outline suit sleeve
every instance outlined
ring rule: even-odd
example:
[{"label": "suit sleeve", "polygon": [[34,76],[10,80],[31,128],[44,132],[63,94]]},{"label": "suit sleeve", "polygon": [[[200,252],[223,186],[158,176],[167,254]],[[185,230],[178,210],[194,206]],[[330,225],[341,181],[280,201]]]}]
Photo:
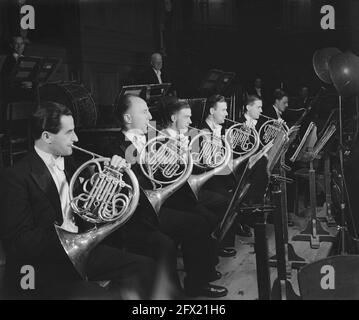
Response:
[{"label": "suit sleeve", "polygon": [[22,177],[11,168],[1,176],[1,193],[3,197],[0,206],[0,233],[1,237],[4,241],[7,250],[13,256],[21,259],[42,257],[46,256],[54,261],[60,258],[64,252],[56,234],[53,222],[51,215],[42,214],[41,219],[36,219],[33,211],[27,183],[23,177]]}]

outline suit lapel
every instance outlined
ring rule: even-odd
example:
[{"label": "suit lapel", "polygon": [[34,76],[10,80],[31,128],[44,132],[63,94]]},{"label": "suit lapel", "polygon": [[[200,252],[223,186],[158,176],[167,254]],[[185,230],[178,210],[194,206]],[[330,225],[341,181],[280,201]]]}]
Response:
[{"label": "suit lapel", "polygon": [[159,84],[159,81],[156,73],[152,67],[151,70],[152,68],[153,81],[154,79],[153,83],[155,84]]},{"label": "suit lapel", "polygon": [[136,158],[138,155],[137,149],[135,147],[132,143],[132,142],[127,139],[123,132],[120,132],[117,140],[118,146],[119,151],[121,152],[121,156],[126,159],[126,161],[132,164],[136,163]]},{"label": "suit lapel", "polygon": [[204,121],[202,127],[202,129],[206,129],[210,131],[212,134],[213,132],[212,128],[208,125],[207,121]]},{"label": "suit lapel", "polygon": [[63,221],[61,206],[61,204],[57,188],[49,171],[45,164],[39,156],[38,156],[34,150],[30,159],[31,167],[31,175],[34,180],[40,189],[44,192],[46,196],[49,200],[56,214],[56,221],[61,225]]}]

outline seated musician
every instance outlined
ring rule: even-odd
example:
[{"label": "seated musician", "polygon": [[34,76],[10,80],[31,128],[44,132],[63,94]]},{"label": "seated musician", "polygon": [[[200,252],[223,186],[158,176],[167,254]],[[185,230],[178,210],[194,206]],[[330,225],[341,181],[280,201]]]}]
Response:
[{"label": "seated musician", "polygon": [[[159,53],[156,52],[151,55],[150,64],[140,76],[135,83],[140,84],[154,84],[173,83],[171,78],[168,72],[163,67],[163,56]],[[153,95],[160,95],[161,93],[160,89],[153,89],[151,93]],[[171,94],[176,95],[176,91],[172,85],[172,88],[169,90]]]},{"label": "seated musician", "polygon": [[[66,179],[70,169],[68,159],[72,152],[72,145],[78,141],[74,129],[74,121],[70,110],[63,105],[51,102],[44,102],[32,117],[32,132],[35,142],[34,149],[13,167],[5,169],[1,174],[0,185],[2,199],[0,203],[0,238],[3,243],[7,258],[5,275],[6,287],[9,298],[77,298],[71,295],[73,286],[83,282],[67,256],[59,240],[54,227],[55,222],[69,232],[78,233],[78,226],[70,209],[69,196],[69,187]],[[155,266],[154,262],[149,258],[120,251],[116,249],[100,244],[90,252],[85,272],[88,280],[103,281],[111,280],[110,290],[112,297],[129,298],[136,296],[140,298],[150,298],[154,278]],[[34,290],[22,290],[21,286],[24,275],[21,270],[26,264],[34,267]],[[96,285],[95,298],[106,298],[106,291]],[[117,156],[113,156],[111,162],[114,167],[119,167],[125,161]],[[89,292],[84,292],[81,297],[86,296]]]},{"label": "seated musician", "polygon": [[[249,127],[255,129],[259,131],[260,122],[259,122],[262,111],[262,100],[258,96],[254,95],[248,95],[247,98],[243,113],[239,120],[239,123],[245,123]],[[246,223],[246,217],[240,216],[237,221],[237,234],[241,236],[248,237],[253,236],[250,227]],[[249,191],[245,199],[248,203],[248,199],[251,203],[250,199],[256,184],[257,186],[261,184],[261,173],[263,173],[263,168],[256,170],[257,174],[257,178],[255,182]],[[239,170],[244,170],[244,166],[243,164]],[[261,163],[262,167],[265,165]],[[257,193],[256,191],[253,193]]]},{"label": "seated musician", "polygon": [[281,119],[284,120],[284,114],[286,110],[288,107],[288,102],[289,102],[287,93],[285,92],[281,89],[276,89],[273,94],[274,100],[274,104],[268,108],[264,109],[264,115],[270,118],[281,120]]},{"label": "seated musician", "polygon": [[240,118],[239,121],[241,123],[245,123],[248,127],[256,129],[258,132],[259,128],[259,124],[258,120],[260,119],[260,115],[262,114],[262,100],[256,96],[252,95],[248,95],[245,107],[244,112]]},{"label": "seated musician", "polygon": [[[209,223],[212,231],[217,227],[225,213],[230,201],[229,194],[224,194],[218,193],[202,188],[200,192],[198,202],[192,195],[187,184],[170,198],[165,204],[166,205],[172,207],[180,207],[184,209],[193,211],[204,216]],[[164,134],[180,141],[181,145],[184,149],[187,149],[189,144],[189,137],[183,134],[188,131],[188,127],[191,123],[191,109],[188,103],[184,101],[173,100],[172,102],[166,105],[166,121],[163,132]],[[218,255],[224,257],[234,256],[236,252],[234,248],[235,235],[233,231],[228,233],[228,235],[222,242],[218,251]]]},{"label": "seated musician", "polygon": [[[227,114],[227,104],[224,97],[220,95],[213,95],[207,99],[205,113],[205,121],[203,124],[203,128],[211,131],[215,136],[224,136],[224,124]],[[252,174],[253,178],[253,182],[249,191],[245,199],[245,203],[261,203],[266,186],[265,163],[261,159],[261,163],[258,167]],[[246,115],[244,115],[240,122],[245,122],[253,124],[258,128],[258,124],[254,122],[259,120],[257,119],[261,113],[261,100],[254,96],[249,97],[246,108],[247,110]],[[217,176],[205,186],[215,191],[226,190],[234,190],[236,186],[236,182],[230,174],[226,176]],[[243,217],[238,217],[235,229],[237,234],[241,236],[248,237],[252,236],[250,229],[246,224]],[[240,167],[238,177],[242,174],[247,162],[244,162]]]},{"label": "seated musician", "polygon": [[[206,100],[205,108],[204,113],[204,118],[202,123],[199,129],[205,130],[211,132],[214,137],[221,138],[225,135],[225,129],[224,125],[226,117],[228,116],[227,107],[227,103],[224,96],[218,95],[213,95]],[[228,173],[229,174],[225,174],[216,176],[212,179],[206,184],[206,188],[209,190],[220,193],[227,196],[233,191],[233,186],[235,182],[233,175]]]},{"label": "seated musician", "polygon": [[[162,206],[158,215],[152,210],[144,193],[142,193],[139,206],[135,212],[134,218],[121,229],[122,239],[126,248],[131,251],[151,256],[159,262],[165,261],[169,270],[176,273],[176,249],[169,244],[165,247],[157,244],[159,239],[172,239],[181,246],[186,275],[184,282],[185,293],[190,296],[220,297],[227,295],[227,288],[210,284],[210,282],[216,280],[219,276],[215,269],[216,258],[214,254],[213,246],[210,236],[210,230],[206,221],[202,216],[185,211]],[[127,95],[122,98],[116,111],[117,119],[122,130],[111,140],[107,149],[120,154],[129,162],[137,177],[141,188],[145,190],[153,190],[152,182],[144,174],[138,161],[147,141],[146,135],[149,123],[152,118],[151,114],[145,101],[137,96]]]}]

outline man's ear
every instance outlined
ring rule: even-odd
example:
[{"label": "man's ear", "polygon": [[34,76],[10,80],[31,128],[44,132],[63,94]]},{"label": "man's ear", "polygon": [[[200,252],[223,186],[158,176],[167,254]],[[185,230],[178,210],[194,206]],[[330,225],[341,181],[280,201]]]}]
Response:
[{"label": "man's ear", "polygon": [[174,124],[176,122],[177,118],[175,114],[174,114],[172,115],[171,116],[171,120]]},{"label": "man's ear", "polygon": [[124,114],[124,120],[125,122],[130,124],[131,122],[132,124],[132,118],[130,114]]},{"label": "man's ear", "polygon": [[210,110],[209,110],[211,115],[213,115],[215,110],[215,108],[213,107],[211,107]]},{"label": "man's ear", "polygon": [[49,144],[53,143],[52,142],[52,138],[51,134],[47,131],[43,131],[45,132],[42,132],[41,137],[42,140]]}]

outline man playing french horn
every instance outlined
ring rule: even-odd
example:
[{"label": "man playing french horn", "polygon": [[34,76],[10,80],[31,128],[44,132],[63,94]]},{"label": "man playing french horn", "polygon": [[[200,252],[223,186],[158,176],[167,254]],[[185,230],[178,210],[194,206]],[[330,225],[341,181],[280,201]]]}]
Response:
[{"label": "man playing french horn", "polygon": [[[182,210],[166,207],[167,197],[174,192],[186,182],[186,178],[191,170],[191,162],[180,176],[176,176],[172,184],[166,179],[160,181],[161,168],[168,168],[168,161],[171,157],[160,157],[162,150],[166,156],[173,151],[167,148],[166,140],[174,140],[169,138],[157,137],[147,140],[146,136],[152,116],[145,101],[137,96],[126,95],[120,102],[116,111],[116,116],[122,130],[105,148],[108,154],[115,153],[124,156],[131,166],[137,177],[142,190],[139,205],[132,220],[112,236],[113,244],[124,244],[125,248],[133,252],[153,257],[168,273],[172,282],[176,284],[177,270],[177,248],[176,244],[180,244],[183,255],[184,268],[186,275],[184,281],[184,288],[187,295],[194,296],[220,297],[227,295],[227,289],[209,283],[219,278],[215,268],[216,259],[210,235],[210,230],[204,217]],[[153,156],[159,163],[151,161]],[[154,143],[158,149],[151,149]],[[174,171],[182,169],[173,167]],[[152,129],[151,135],[156,134]]]},{"label": "man playing french horn", "polygon": [[[80,236],[81,229],[77,219],[70,209],[71,202],[67,180],[71,170],[68,159],[73,150],[73,144],[78,141],[71,112],[63,105],[51,102],[44,102],[32,117],[32,132],[35,142],[34,149],[13,167],[6,170],[1,177],[0,234],[7,255],[6,272],[6,290],[9,298],[40,298],[45,299],[60,298],[65,299],[76,298],[76,291],[82,298],[85,291],[88,298],[105,298],[109,292],[110,297],[123,299],[150,298],[156,270],[152,259],[130,253],[126,253],[105,245],[94,243],[90,252],[83,248],[88,260],[76,272],[76,257],[72,255],[65,256],[77,248],[70,248],[66,253],[58,238],[59,231],[75,237]],[[25,290],[21,287],[22,267],[27,265],[34,268],[34,290]],[[107,166],[120,174],[125,166],[123,158],[114,155]],[[107,291],[98,286],[82,281],[80,275],[88,280],[110,282]],[[132,207],[136,206],[135,195],[129,199]],[[117,189],[119,195],[123,190]]]},{"label": "man playing french horn", "polygon": [[[206,131],[201,131],[191,127],[191,109],[188,103],[184,100],[175,100],[166,105],[166,122],[164,126],[163,134],[171,137],[179,141],[182,147],[188,150],[191,146],[191,152],[195,165],[192,175],[188,180],[188,183],[183,186],[179,192],[172,196],[165,205],[172,207],[179,207],[185,210],[189,210],[206,218],[212,231],[217,227],[229,204],[230,200],[227,194],[218,193],[206,189],[207,180],[206,173],[210,176],[209,180],[213,179],[212,171],[215,170],[225,161],[226,153],[231,151],[224,148],[222,142],[222,138],[215,137]],[[227,257],[235,255],[234,244],[234,233],[232,232],[224,239],[223,243],[219,244],[218,255],[223,257]],[[196,197],[190,194],[194,191],[193,185],[199,185],[199,191]],[[203,167],[206,171],[202,174],[205,181],[203,182],[195,176],[201,176],[200,171]],[[197,182],[193,184],[192,180]],[[189,187],[193,188],[191,192]]]}]

